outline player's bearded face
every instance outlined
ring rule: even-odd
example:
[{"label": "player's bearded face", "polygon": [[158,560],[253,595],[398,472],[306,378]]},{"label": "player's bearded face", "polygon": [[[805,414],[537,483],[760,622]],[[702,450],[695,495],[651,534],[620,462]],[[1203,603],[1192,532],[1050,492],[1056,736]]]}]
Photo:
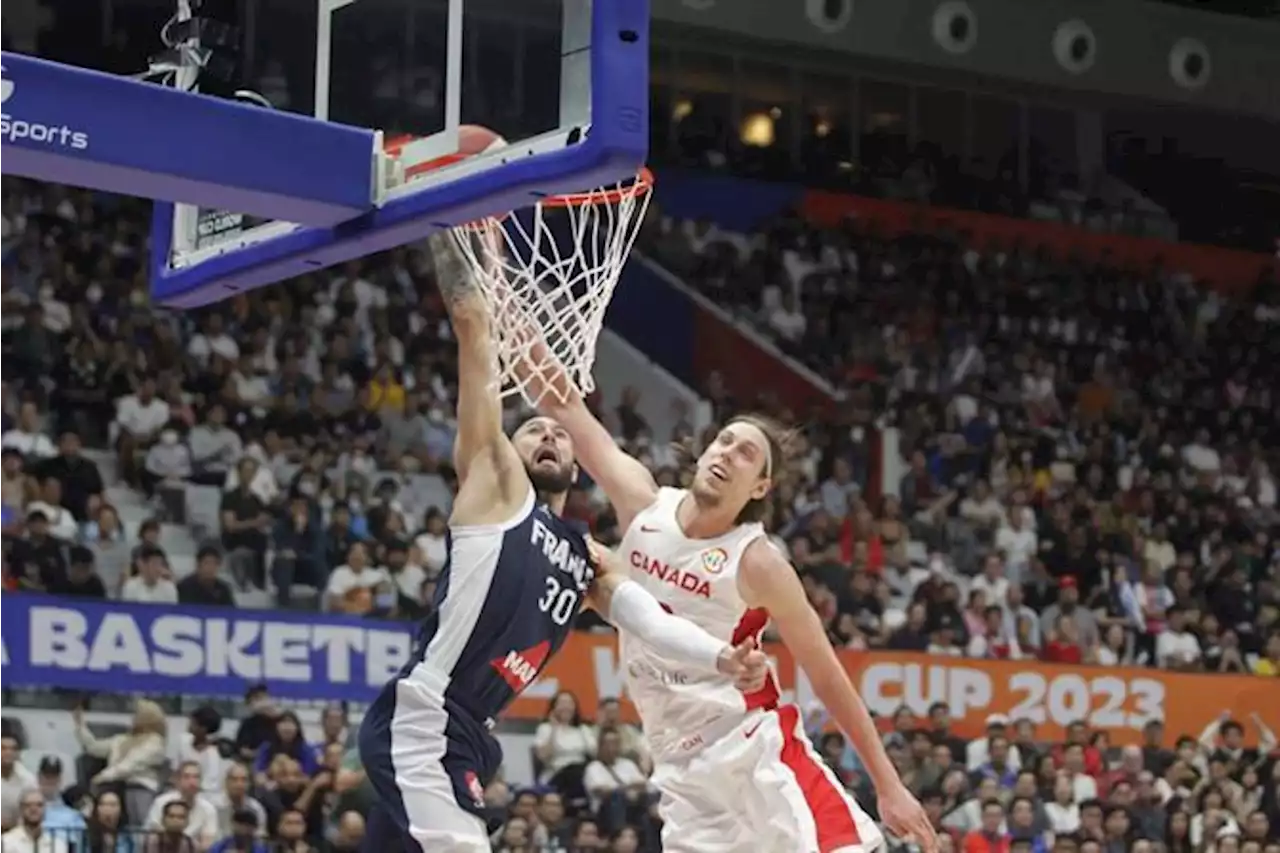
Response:
[{"label": "player's bearded face", "polygon": [[514,436],[514,441],[535,490],[541,493],[556,494],[567,492],[572,485],[575,473],[572,443],[566,432],[553,421],[545,418],[535,418],[524,425]]},{"label": "player's bearded face", "polygon": [[548,453],[535,453],[532,459],[526,461],[527,472],[535,490],[540,493],[557,494],[567,492],[572,485],[574,478],[574,465],[572,461],[562,461],[559,456],[551,457]]}]

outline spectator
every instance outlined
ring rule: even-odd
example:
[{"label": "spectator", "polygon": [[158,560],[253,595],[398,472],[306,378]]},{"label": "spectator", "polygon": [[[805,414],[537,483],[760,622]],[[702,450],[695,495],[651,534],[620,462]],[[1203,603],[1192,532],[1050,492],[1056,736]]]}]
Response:
[{"label": "spectator", "polygon": [[88,548],[77,545],[69,549],[69,565],[65,584],[51,591],[58,594],[102,600],[108,597],[107,589],[103,579],[95,572],[93,551]]},{"label": "spectator", "polygon": [[1067,616],[1075,622],[1077,641],[1084,647],[1095,647],[1099,641],[1099,637],[1096,617],[1093,612],[1081,606],[1078,579],[1073,576],[1066,576],[1059,579],[1059,589],[1057,602],[1045,609],[1040,619],[1042,632],[1046,635],[1056,633],[1060,616]]},{"label": "spectator", "polygon": [[[298,761],[287,754],[279,753],[271,760],[256,796],[267,811],[269,820],[278,822],[287,810],[297,810],[306,816],[307,838],[320,838],[324,836],[324,795],[332,781],[331,774],[327,771],[309,779]],[[354,830],[355,826],[349,826],[348,830]]]},{"label": "spectator", "polygon": [[596,740],[590,727],[584,723],[579,713],[576,696],[567,691],[561,691],[554,696],[549,704],[547,717],[536,729],[534,743],[534,754],[541,767],[539,775],[540,781],[546,782],[569,768],[576,768],[580,779],[588,760],[593,756],[596,746]]},{"label": "spectator", "polygon": [[448,556],[447,543],[447,518],[437,507],[431,507],[426,512],[423,522],[423,529],[413,542],[421,555],[422,566],[430,573],[437,574],[443,569]]},{"label": "spectator", "polygon": [[608,812],[607,824],[611,826],[624,825],[629,812],[648,807],[644,798],[647,785],[647,778],[634,761],[622,755],[622,743],[620,734],[613,729],[605,728],[600,730],[594,759],[586,764],[582,783],[590,799],[592,812],[599,814]]},{"label": "spectator", "polygon": [[964,836],[962,844],[962,853],[1009,853],[1011,840],[1004,827],[1004,808],[998,799],[990,798],[981,802],[981,827],[969,831]]},{"label": "spectator", "polygon": [[64,542],[72,542],[78,538],[79,530],[77,522],[71,512],[63,506],[61,481],[53,477],[45,477],[40,483],[39,496],[27,504],[28,512],[39,512],[47,518],[49,535]]},{"label": "spectator", "polygon": [[124,823],[124,812],[122,800],[116,792],[111,790],[104,790],[94,799],[92,811],[88,817],[85,838],[85,853],[135,853],[135,840],[128,831]]},{"label": "spectator", "polygon": [[195,571],[177,583],[176,588],[179,602],[183,604],[210,606],[234,607],[236,603],[234,593],[230,585],[220,577],[222,565],[222,555],[216,547],[204,546],[198,551]]},{"label": "spectator", "polygon": [[[970,772],[976,771],[990,760],[990,744],[993,739],[1000,738],[1007,742],[1008,726],[1008,717],[1002,714],[991,714],[985,720],[986,733],[985,737],[974,739],[968,743],[965,752],[965,768]],[[1016,770],[1021,768],[1021,757],[1016,746],[1010,745],[1005,759],[1009,767]]]},{"label": "spectator", "polygon": [[141,469],[138,464],[138,457],[146,452],[159,436],[170,420],[170,409],[168,404],[156,396],[156,383],[152,377],[144,377],[139,383],[136,393],[126,395],[117,402],[115,426],[117,430],[117,446],[119,469],[127,482],[136,487],[142,484]]},{"label": "spectator", "polygon": [[325,588],[328,577],[328,567],[325,561],[325,542],[321,511],[313,499],[301,494],[294,494],[290,498],[285,511],[276,522],[273,536],[274,556],[271,573],[276,589],[276,604],[283,609],[289,607],[293,585],[302,585],[318,590]]},{"label": "spectator", "polygon": [[187,832],[189,812],[186,802],[179,799],[171,801],[164,807],[159,831],[148,835],[143,846],[141,853],[200,853],[197,843]]},{"label": "spectator", "polygon": [[82,455],[82,446],[80,437],[75,431],[63,431],[59,441],[59,454],[42,463],[38,470],[42,477],[55,479],[60,485],[61,502],[78,522],[84,522],[94,516],[104,491],[104,485],[97,465],[91,460]]},{"label": "spectator", "polygon": [[368,546],[361,542],[355,542],[349,548],[345,564],[338,567],[330,574],[325,591],[325,610],[357,614],[367,614],[374,608],[376,595],[390,593],[394,590],[392,579],[384,568],[370,565]]},{"label": "spectator", "polygon": [[297,762],[302,773],[309,777],[313,776],[318,770],[315,749],[305,741],[301,723],[297,715],[290,711],[285,711],[276,717],[274,729],[268,739],[258,748],[254,763],[254,770],[260,780],[264,779],[267,770],[277,756],[285,755]]},{"label": "spectator", "polygon": [[647,774],[652,767],[645,738],[638,727],[623,721],[621,702],[615,697],[602,697],[598,703],[597,724],[598,729],[610,728],[618,734],[620,739],[620,754],[636,763]]},{"label": "spectator", "polygon": [[208,850],[217,839],[218,825],[217,811],[214,806],[202,793],[201,765],[194,761],[183,762],[177,770],[175,788],[157,796],[152,803],[146,819],[147,828],[157,832],[166,829],[165,821],[166,809],[170,803],[180,802],[187,807],[187,819],[184,833],[195,842],[198,850]]},{"label": "spectator", "polygon": [[6,449],[15,451],[33,464],[54,457],[57,452],[53,443],[40,426],[41,416],[37,406],[31,402],[24,402],[19,411],[17,425],[0,435],[0,446]]},{"label": "spectator", "polygon": [[46,830],[54,832],[71,833],[84,829],[85,823],[83,815],[64,800],[63,769],[61,760],[53,756],[45,756],[39,764],[37,776],[37,785],[45,800],[44,825]]},{"label": "spectator", "polygon": [[279,715],[279,710],[272,700],[265,684],[253,684],[246,689],[245,704],[248,714],[241,722],[235,738],[236,754],[244,761],[255,762],[259,750],[276,732],[276,720]]},{"label": "spectator", "polygon": [[36,510],[29,513],[26,519],[26,537],[14,543],[10,561],[12,572],[21,588],[32,591],[45,591],[62,588],[67,582],[67,565],[64,545],[50,535],[48,518],[43,512]]},{"label": "spectator", "polygon": [[210,853],[268,853],[268,848],[259,838],[261,827],[259,815],[251,809],[238,809],[232,814],[231,832],[210,847]]},{"label": "spectator", "polygon": [[92,734],[85,722],[83,708],[73,711],[77,738],[87,754],[106,761],[106,766],[90,780],[95,787],[111,785],[123,789],[127,817],[140,822],[149,812],[151,803],[161,788],[161,778],[166,762],[166,729],[164,713],[159,706],[149,700],[138,700],[130,732],[102,740]]},{"label": "spectator", "polygon": [[0,840],[0,845],[6,853],[67,853],[68,848],[67,840],[65,836],[44,829],[45,811],[45,799],[38,790],[30,789],[21,794],[19,801],[19,819],[17,825],[4,833]]},{"label": "spectator", "polygon": [[19,818],[19,803],[22,793],[26,790],[37,786],[37,777],[20,762],[20,746],[17,738],[7,734],[0,737],[0,832],[6,831],[17,825]]},{"label": "spectator", "polygon": [[186,484],[193,472],[189,447],[183,443],[176,429],[168,428],[160,432],[158,441],[147,450],[141,477],[144,493],[158,497],[167,519],[180,522],[185,518],[185,496]]},{"label": "spectator", "polygon": [[100,504],[97,509],[95,520],[86,525],[81,538],[83,543],[93,555],[96,568],[110,597],[119,597],[132,564],[132,551],[115,508],[109,504]]},{"label": "spectator", "polygon": [[179,743],[176,755],[179,764],[192,763],[199,767],[203,793],[211,797],[220,794],[223,789],[223,779],[228,771],[228,765],[221,753],[220,744],[216,738],[222,723],[221,716],[213,706],[205,705],[193,712],[188,719],[187,732]]},{"label": "spectator", "polygon": [[177,585],[167,576],[168,571],[163,551],[154,546],[145,546],[139,554],[137,562],[138,574],[130,578],[124,583],[121,594],[121,600],[138,603],[157,604],[177,604],[179,600]]},{"label": "spectator", "polygon": [[20,513],[25,509],[28,500],[27,489],[27,478],[24,472],[24,463],[22,453],[12,448],[5,448],[3,452],[2,485],[3,490],[2,497],[4,507]]},{"label": "spectator", "polygon": [[238,434],[227,426],[227,414],[225,406],[215,401],[208,407],[205,418],[191,430],[188,436],[188,443],[193,471],[192,481],[204,485],[222,487],[244,452],[242,440]]},{"label": "spectator", "polygon": [[1070,773],[1061,770],[1054,777],[1051,800],[1044,805],[1050,831],[1059,834],[1069,834],[1077,831],[1080,824],[1080,812],[1075,795],[1075,788]]},{"label": "spectator", "polygon": [[250,583],[260,589],[265,588],[265,558],[268,545],[267,532],[270,528],[271,518],[266,504],[252,488],[255,476],[259,469],[256,461],[247,457],[240,460],[236,468],[237,484],[224,493],[219,510],[222,528],[222,543],[231,565],[232,573],[241,588]]},{"label": "spectator", "polygon": [[[295,809],[287,809],[281,815],[278,821],[274,835],[276,847],[281,853],[313,853],[313,849],[307,842],[305,838],[306,830],[306,823],[304,815]],[[339,815],[352,812],[352,810],[338,812]]]},{"label": "spectator", "polygon": [[1166,612],[1166,620],[1163,628],[1156,639],[1155,656],[1158,665],[1164,668],[1176,670],[1193,671],[1201,667],[1201,651],[1198,639],[1187,629],[1185,609],[1175,605]]}]

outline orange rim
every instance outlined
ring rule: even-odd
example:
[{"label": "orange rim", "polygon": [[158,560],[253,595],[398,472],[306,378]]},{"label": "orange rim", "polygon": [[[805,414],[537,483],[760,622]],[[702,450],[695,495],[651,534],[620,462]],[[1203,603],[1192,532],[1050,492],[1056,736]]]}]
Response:
[{"label": "orange rim", "polygon": [[[641,167],[632,182],[621,182],[616,186],[599,188],[582,192],[547,196],[537,201],[545,207],[576,207],[603,204],[620,204],[624,199],[639,197],[651,189],[654,182],[653,173],[646,167]],[[405,170],[406,180],[453,165],[466,159],[468,155],[453,153],[417,164]],[[384,144],[384,152],[391,156],[398,157],[403,149],[415,137],[401,137]]]}]

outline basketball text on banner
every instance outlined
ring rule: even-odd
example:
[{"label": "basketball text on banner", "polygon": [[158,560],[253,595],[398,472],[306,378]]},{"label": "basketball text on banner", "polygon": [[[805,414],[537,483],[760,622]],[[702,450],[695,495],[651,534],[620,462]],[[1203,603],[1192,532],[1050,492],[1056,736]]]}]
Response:
[{"label": "basketball text on banner", "polygon": [[[410,657],[413,625],[313,614],[94,602],[29,595],[7,595],[0,599],[3,624],[3,676],[6,686],[204,696],[237,696],[251,683],[263,682],[281,698],[370,701]],[[968,737],[980,735],[990,714],[1036,722],[1040,738],[1062,739],[1066,725],[1079,720],[1110,733],[1116,744],[1137,743],[1147,720],[1164,719],[1169,741],[1183,734],[1197,735],[1225,710],[1244,722],[1255,712],[1270,727],[1280,730],[1280,679],[1255,676],[1179,674],[1150,669],[1055,666],[1033,662],[996,662],[905,653],[839,651],[840,657],[871,710],[884,720],[904,704],[922,719],[935,700],[950,704],[957,734]],[[576,633],[505,716],[535,722],[544,718],[550,698],[561,689],[575,692],[585,717],[595,717],[601,698],[624,695],[624,678],[614,637]],[[805,706],[812,697],[784,647],[770,645],[784,692]],[[627,704],[625,714],[634,721],[634,710]]]}]

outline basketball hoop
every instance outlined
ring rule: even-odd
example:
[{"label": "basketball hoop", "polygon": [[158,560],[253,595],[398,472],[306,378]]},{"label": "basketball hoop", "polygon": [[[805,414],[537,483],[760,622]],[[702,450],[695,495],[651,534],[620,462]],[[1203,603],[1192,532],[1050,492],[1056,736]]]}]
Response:
[{"label": "basketball hoop", "polygon": [[[505,398],[519,393],[532,407],[549,394],[564,403],[575,393],[585,397],[595,389],[592,370],[606,311],[644,217],[653,183],[653,174],[643,166],[633,179],[590,190],[541,198],[529,208],[452,227],[451,234],[484,297],[491,315],[499,393]],[[463,154],[449,154],[402,168],[405,181],[465,161]],[[398,157],[407,140],[397,140],[384,146],[389,154]]]},{"label": "basketball hoop", "polygon": [[485,296],[492,318],[501,396],[519,394],[533,407],[549,394],[564,404],[575,393],[587,397],[595,388],[592,371],[606,311],[647,209],[654,176],[643,167],[634,179],[587,191],[544,198],[528,209],[453,228],[454,237]]}]

